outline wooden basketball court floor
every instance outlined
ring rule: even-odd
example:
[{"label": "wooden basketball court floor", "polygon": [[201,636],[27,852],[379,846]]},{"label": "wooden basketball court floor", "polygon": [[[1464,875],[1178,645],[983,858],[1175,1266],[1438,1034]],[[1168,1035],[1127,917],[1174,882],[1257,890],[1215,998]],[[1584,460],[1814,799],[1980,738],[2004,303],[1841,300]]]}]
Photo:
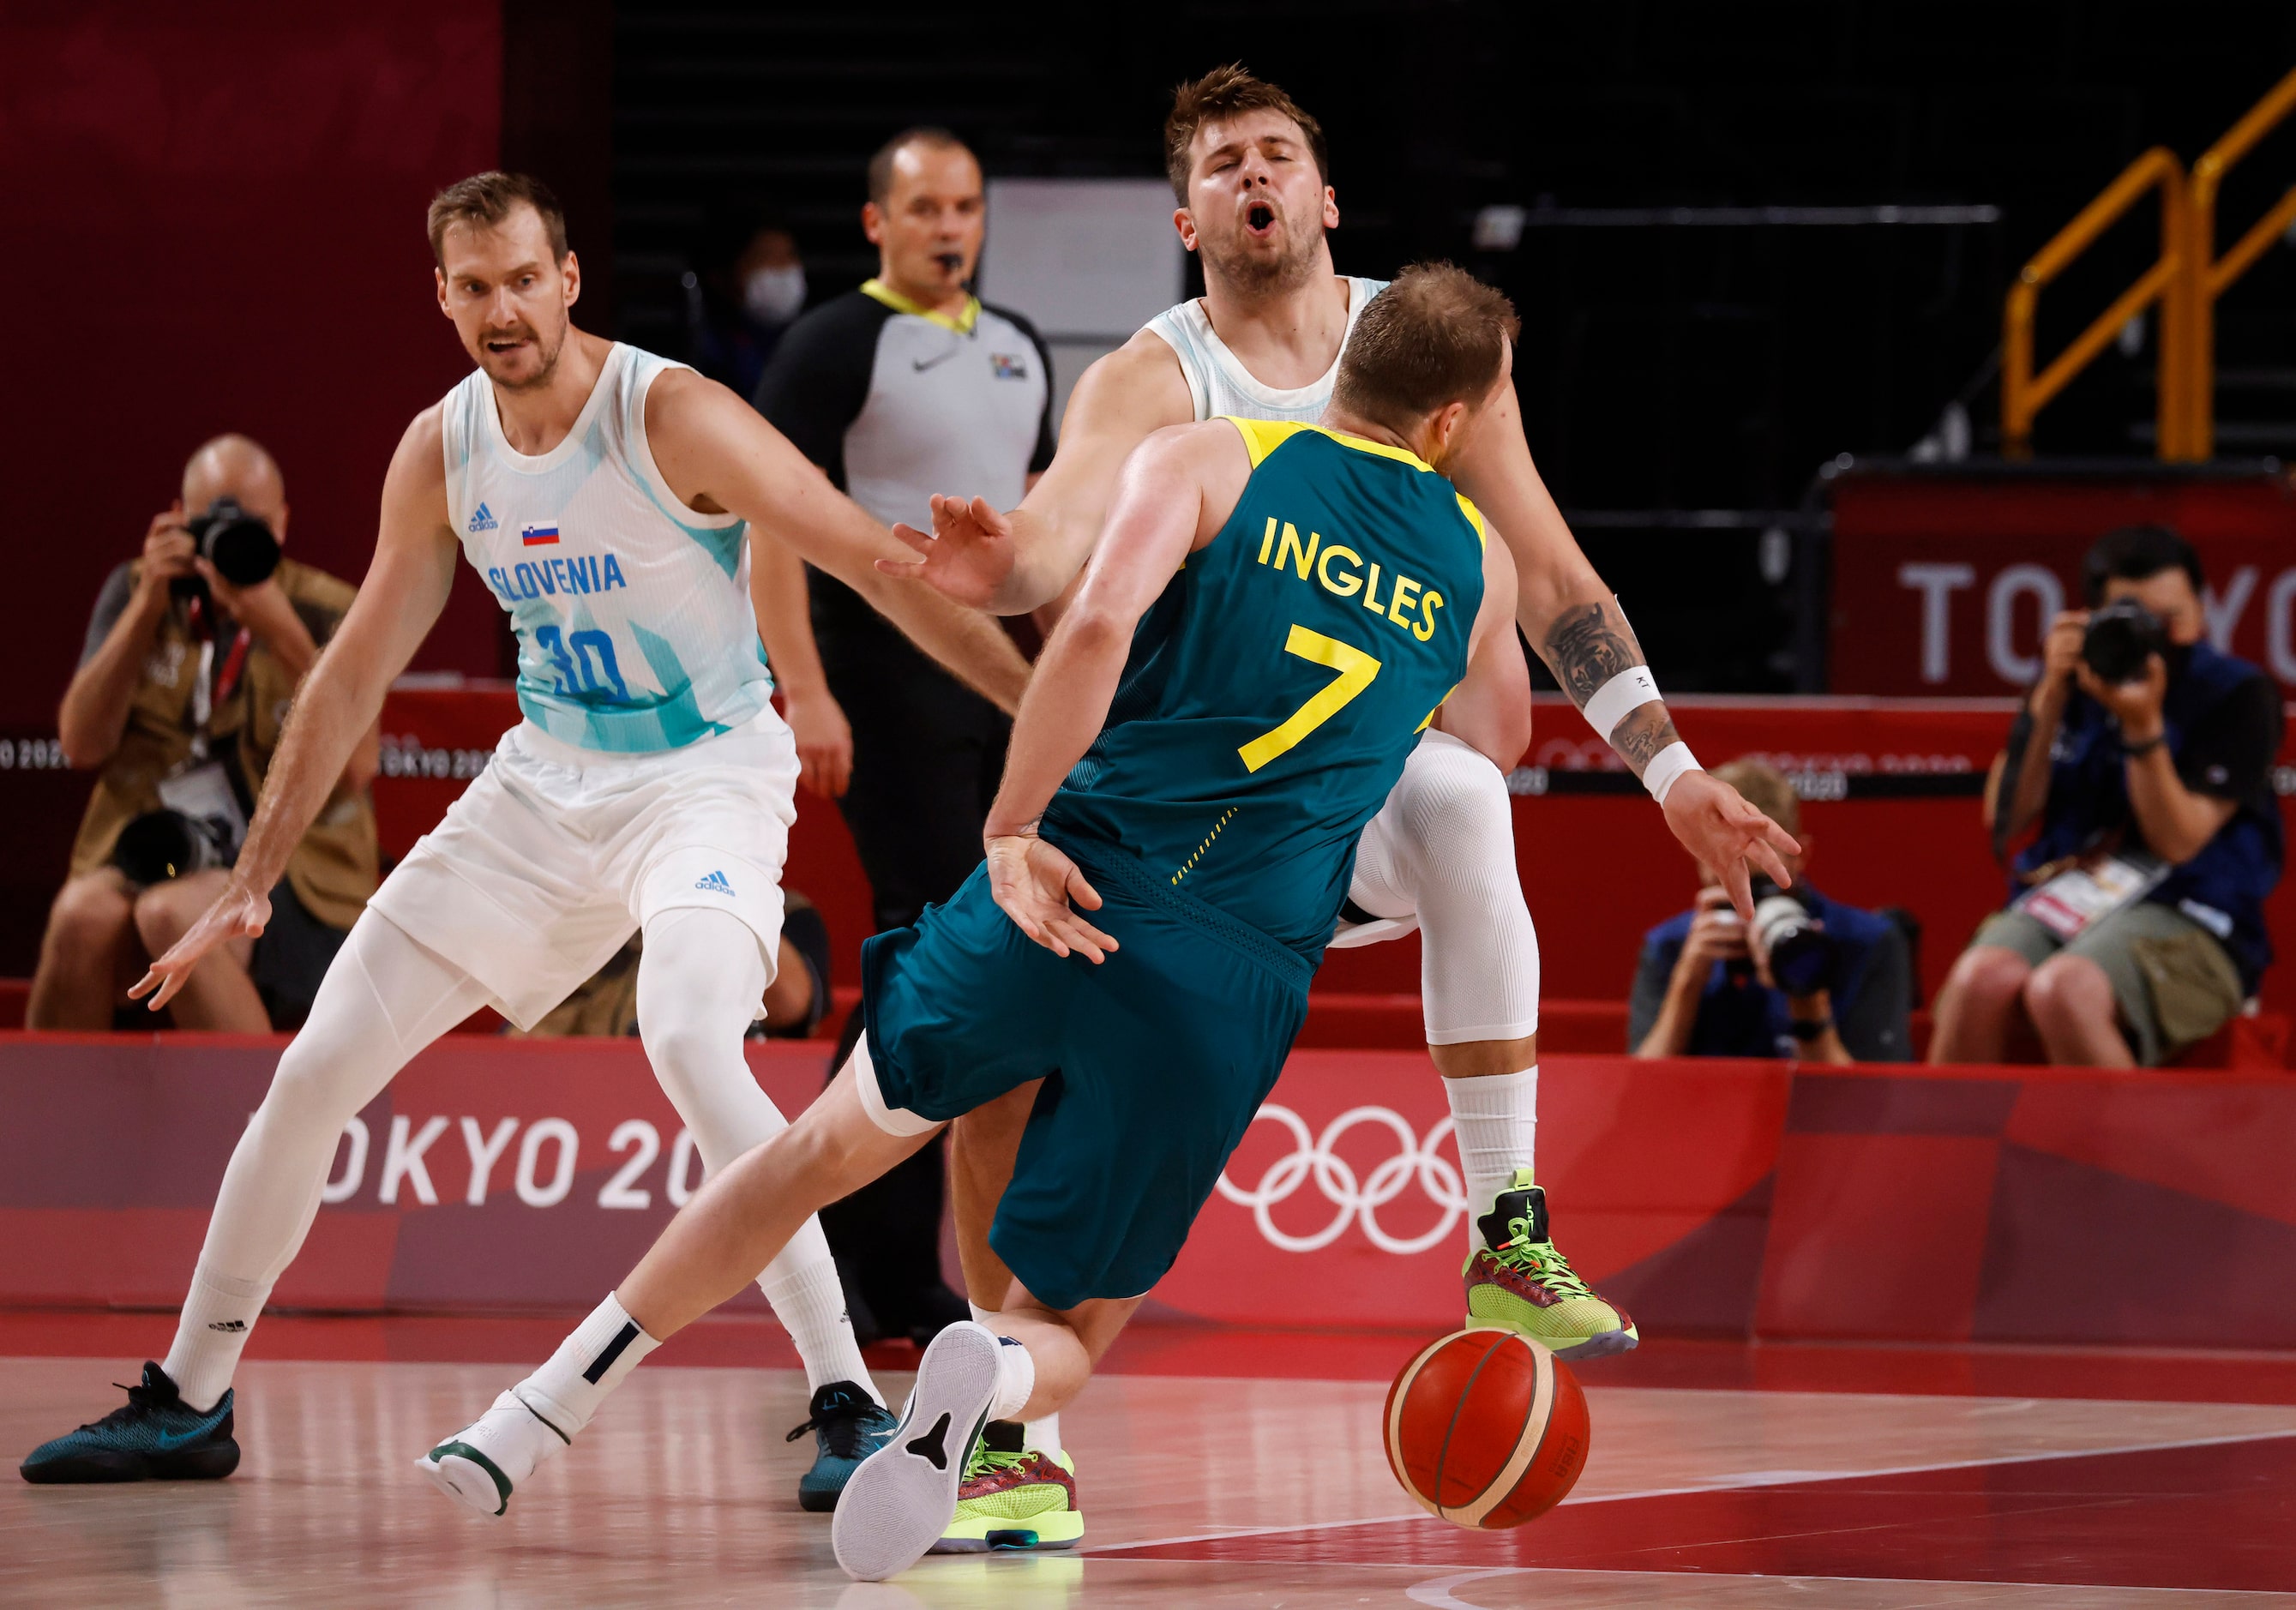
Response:
[{"label": "wooden basketball court floor", "polygon": [[[550,1348],[559,1320],[326,1320],[269,1318],[240,1378],[241,1474],[222,1483],[0,1490],[0,1605],[513,1607],[731,1604],[849,1609],[1390,1606],[1448,1610],[1609,1610],[1617,1606],[1771,1606],[2296,1607],[2296,1359],[2259,1356],[1745,1346],[1655,1341],[1632,1358],[1586,1366],[1595,1447],[1572,1501],[1515,1532],[1472,1534],[1416,1513],[1385,1469],[1377,1409],[1411,1337],[1137,1327],[1064,1422],[1078,1465],[1089,1532],[1079,1555],[932,1558],[890,1584],[848,1583],[831,1559],[826,1517],[800,1513],[791,1489],[811,1441],[782,1441],[805,1414],[804,1381],[770,1325],[736,1319],[697,1326],[640,1370],[578,1445],[522,1487],[507,1520],[485,1524],[446,1504],[410,1465]],[[0,1315],[0,1449],[11,1456],[119,1402],[110,1386],[164,1345],[171,1323],[161,1316]]]}]

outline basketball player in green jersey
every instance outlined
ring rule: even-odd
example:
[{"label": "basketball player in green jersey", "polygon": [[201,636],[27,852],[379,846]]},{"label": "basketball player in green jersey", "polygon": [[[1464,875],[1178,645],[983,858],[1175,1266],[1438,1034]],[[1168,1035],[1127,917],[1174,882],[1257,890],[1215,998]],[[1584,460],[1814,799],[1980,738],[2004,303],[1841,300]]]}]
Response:
[{"label": "basketball player in green jersey", "polygon": [[[1321,128],[1284,91],[1231,65],[1179,87],[1164,134],[1179,238],[1202,263],[1206,294],[1162,314],[1082,374],[1069,402],[1054,464],[1017,507],[1003,513],[977,499],[935,499],[935,538],[897,527],[922,558],[888,570],[915,576],[956,600],[1005,614],[1055,605],[1093,551],[1125,456],[1158,428],[1219,413],[1281,420],[1316,419],[1329,398],[1344,350],[1380,283],[1336,273],[1327,235],[1341,219]],[[1632,1318],[1576,1275],[1551,1234],[1546,1192],[1532,1179],[1539,953],[1515,858],[1513,811],[1503,776],[1528,743],[1528,680],[1517,672],[1524,736],[1495,748],[1462,742],[1447,712],[1412,754],[1389,802],[1364,832],[1340,946],[1419,931],[1426,1040],[1451,1110],[1465,1189],[1467,1323],[1509,1325],[1574,1360],[1626,1350],[1638,1340]],[[1749,911],[1747,860],[1773,854],[1778,830],[1728,786],[1702,771],[1679,739],[1618,603],[1580,552],[1533,465],[1511,389],[1447,472],[1484,512],[1516,561],[1518,623],[1588,720],[1656,798],[1672,831]],[[959,1243],[976,1305],[1003,1284],[979,1236],[1027,1114],[1026,1092],[957,1124],[951,1152]],[[1303,1269],[1300,1317],[1312,1320],[1320,1273]],[[1029,1447],[1057,1447],[1056,1427],[1029,1426]]]},{"label": "basketball player in green jersey", "polygon": [[1512,563],[1439,470],[1480,426],[1505,383],[1514,320],[1504,297],[1447,265],[1410,270],[1362,315],[1324,427],[1220,419],[1157,432],[1125,465],[1106,534],[1023,699],[1003,786],[984,834],[988,858],[952,901],[865,949],[866,1033],[830,1090],[787,1133],[715,1175],[627,1279],[536,1374],[422,1462],[435,1483],[475,1511],[498,1515],[535,1464],[564,1446],[643,1355],[738,1290],[813,1209],[883,1173],[953,1118],[1027,1082],[1045,1081],[989,1239],[1014,1276],[990,1330],[971,1321],[945,1329],[927,1351],[900,1428],[846,1487],[832,1530],[840,1564],[865,1581],[901,1571],[944,1536],[976,1438],[988,1420],[1058,1409],[1165,1270],[1279,1072],[1305,1014],[1307,987],[1346,895],[1357,838],[1479,646],[1511,628]]}]

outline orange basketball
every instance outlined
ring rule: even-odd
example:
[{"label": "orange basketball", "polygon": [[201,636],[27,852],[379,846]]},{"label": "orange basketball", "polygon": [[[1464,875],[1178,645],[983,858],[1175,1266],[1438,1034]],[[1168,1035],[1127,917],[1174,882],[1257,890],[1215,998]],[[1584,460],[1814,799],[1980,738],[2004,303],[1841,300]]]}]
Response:
[{"label": "orange basketball", "polygon": [[1385,1441],[1390,1466],[1406,1491],[1428,1511],[1464,1527],[1485,1529],[1512,1528],[1545,1513],[1568,1495],[1583,1470],[1590,1442],[1590,1423],[1583,1392],[1571,1372],[1545,1346],[1510,1330],[1488,1328],[1457,1331],[1423,1347],[1399,1372],[1385,1401]]}]

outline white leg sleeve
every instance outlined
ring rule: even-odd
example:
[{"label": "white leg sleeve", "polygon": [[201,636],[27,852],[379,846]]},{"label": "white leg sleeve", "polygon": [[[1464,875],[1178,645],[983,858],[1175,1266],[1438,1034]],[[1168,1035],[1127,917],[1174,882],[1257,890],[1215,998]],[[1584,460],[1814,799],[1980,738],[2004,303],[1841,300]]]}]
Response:
[{"label": "white leg sleeve", "polygon": [[1431,729],[1418,746],[1358,850],[1357,902],[1382,918],[1414,911],[1423,937],[1423,1003],[1427,1043],[1439,1045],[1520,1039],[1537,1030],[1539,976],[1538,944],[1515,862],[1511,805],[1503,776],[1487,758],[1461,741]]},{"label": "white leg sleeve", "polygon": [[420,1049],[469,1015],[488,998],[479,982],[411,939],[379,912],[363,913],[324,976],[305,1025],[283,1055],[266,1098],[242,1133],[228,1166],[166,1368],[190,1404],[209,1406],[229,1385],[240,1352],[275,1282],[299,1251],[316,1215],[340,1138],[346,1125]]},{"label": "white leg sleeve", "polygon": [[[646,924],[638,977],[637,1008],[641,1036],[661,1087],[693,1135],[708,1172],[713,1174],[787,1128],[787,1121],[751,1074],[742,1053],[743,1036],[757,1010],[769,975],[758,937],[750,926],[726,910],[682,907],[661,912]],[[758,1285],[798,1345],[812,1388],[848,1380],[876,1395],[848,1317],[839,1277],[817,1219],[810,1218],[758,1277]]]}]

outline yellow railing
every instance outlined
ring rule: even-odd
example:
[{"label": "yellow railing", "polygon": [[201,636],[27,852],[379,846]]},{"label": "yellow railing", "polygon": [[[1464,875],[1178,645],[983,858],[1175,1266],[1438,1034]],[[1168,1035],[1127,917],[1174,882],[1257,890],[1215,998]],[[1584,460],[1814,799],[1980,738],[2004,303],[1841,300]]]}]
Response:
[{"label": "yellow railing", "polygon": [[[2002,386],[2003,449],[2005,456],[2030,457],[2035,416],[2134,318],[2158,301],[2156,455],[2168,462],[2203,461],[2213,455],[2214,303],[2276,240],[2296,225],[2296,187],[2292,187],[2221,259],[2215,254],[2215,210],[2224,175],[2296,109],[2296,71],[2290,72],[2194,166],[2189,181],[2174,153],[2161,146],[2144,152],[2025,266],[2008,295],[2004,316]],[[2161,251],[2151,267],[2038,374],[2034,372],[2034,327],[2039,292],[2156,187],[2161,206]]]},{"label": "yellow railing", "polygon": [[2290,189],[2222,258],[2215,258],[2216,206],[2224,175],[2296,108],[2296,71],[2292,71],[2193,166],[2188,193],[2191,268],[2184,290],[2189,303],[2189,383],[2185,389],[2185,424],[2180,435],[2188,457],[2205,460],[2213,455],[2214,303],[2296,219],[2296,186]]},{"label": "yellow railing", "polygon": [[[2156,300],[2162,303],[2161,339],[2157,344],[2160,385],[2158,426],[2165,445],[2189,415],[2177,390],[2186,373],[2185,299],[2177,295],[2185,259],[2181,248],[2186,213],[2185,171],[2174,154],[2163,146],[2144,152],[2025,266],[2009,293],[2005,312],[2002,391],[2004,451],[2008,457],[2030,457],[2033,422],[2038,413],[2136,316]],[[2153,265],[2037,376],[2034,373],[2034,327],[2039,292],[2144,197],[2157,187],[2161,197],[2161,245]]]}]

